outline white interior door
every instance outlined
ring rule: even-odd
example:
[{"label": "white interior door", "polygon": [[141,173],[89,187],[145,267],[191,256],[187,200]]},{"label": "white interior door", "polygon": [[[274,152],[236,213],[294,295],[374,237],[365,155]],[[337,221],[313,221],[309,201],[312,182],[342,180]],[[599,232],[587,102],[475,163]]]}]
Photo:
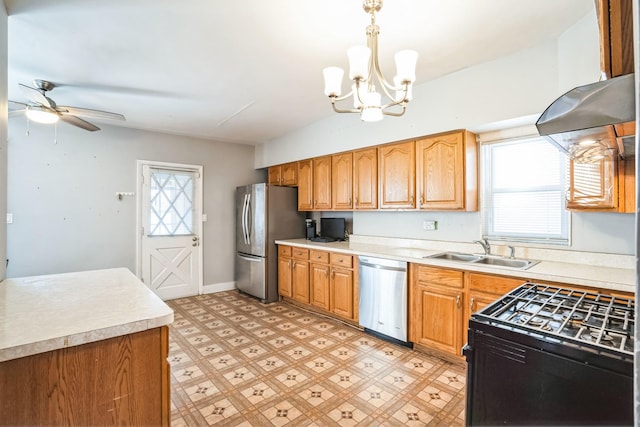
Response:
[{"label": "white interior door", "polygon": [[202,167],[148,162],[139,162],[140,179],[139,198],[139,223],[141,227],[140,239],[138,247],[138,275],[149,288],[164,300],[196,295],[202,292],[202,251],[201,236],[202,214]]}]

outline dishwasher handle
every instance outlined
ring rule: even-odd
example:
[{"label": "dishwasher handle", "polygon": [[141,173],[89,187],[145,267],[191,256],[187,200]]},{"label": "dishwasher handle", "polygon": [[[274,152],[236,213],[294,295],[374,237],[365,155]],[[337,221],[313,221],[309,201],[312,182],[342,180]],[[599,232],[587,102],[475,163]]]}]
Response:
[{"label": "dishwasher handle", "polygon": [[359,265],[383,270],[387,270],[404,272],[408,271],[406,267],[400,267],[386,266],[378,264],[373,264],[361,261],[360,261]]}]

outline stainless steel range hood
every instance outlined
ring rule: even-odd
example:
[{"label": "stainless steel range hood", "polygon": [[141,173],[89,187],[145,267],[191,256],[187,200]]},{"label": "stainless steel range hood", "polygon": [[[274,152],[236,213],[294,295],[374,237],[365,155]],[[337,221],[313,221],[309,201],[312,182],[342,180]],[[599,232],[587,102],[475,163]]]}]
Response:
[{"label": "stainless steel range hood", "polygon": [[622,76],[575,88],[563,95],[551,104],[540,117],[536,124],[539,134],[547,139],[573,158],[596,156],[604,150],[616,149],[622,158],[635,155],[635,136],[617,137],[612,125],[635,121],[635,105],[634,74],[627,74]]}]

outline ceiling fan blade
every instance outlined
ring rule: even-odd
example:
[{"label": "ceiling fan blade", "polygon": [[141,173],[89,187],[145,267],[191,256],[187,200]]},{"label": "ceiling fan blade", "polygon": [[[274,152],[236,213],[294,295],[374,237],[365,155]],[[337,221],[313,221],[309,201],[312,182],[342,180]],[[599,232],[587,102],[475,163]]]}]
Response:
[{"label": "ceiling fan blade", "polygon": [[121,114],[98,110],[75,107],[67,106],[57,106],[56,110],[63,115],[67,114],[71,114],[77,116],[100,119],[106,119],[126,121],[125,117]]},{"label": "ceiling fan blade", "polygon": [[24,109],[12,110],[11,109],[8,113],[8,117],[11,118],[11,117],[24,116],[26,109],[22,108]]},{"label": "ceiling fan blade", "polygon": [[8,100],[8,103],[13,106],[19,108],[24,108],[28,106],[29,104],[17,101]]},{"label": "ceiling fan blade", "polygon": [[20,88],[22,91],[25,97],[34,102],[49,108],[53,107],[46,96],[41,93],[38,89],[22,84],[19,84]]},{"label": "ceiling fan blade", "polygon": [[96,131],[100,130],[100,128],[91,123],[79,118],[72,115],[66,114],[59,115],[61,120],[67,123],[86,130],[91,131]]}]

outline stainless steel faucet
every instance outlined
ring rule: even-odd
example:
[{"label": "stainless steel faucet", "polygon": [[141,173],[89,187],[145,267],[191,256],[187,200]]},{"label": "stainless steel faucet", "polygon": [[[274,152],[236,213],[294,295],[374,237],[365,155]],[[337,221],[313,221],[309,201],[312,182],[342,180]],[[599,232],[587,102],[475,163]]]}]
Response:
[{"label": "stainless steel faucet", "polygon": [[515,247],[513,246],[508,246],[509,250],[510,250],[510,254],[509,258],[511,259],[515,259]]},{"label": "stainless steel faucet", "polygon": [[489,241],[485,238],[486,239],[472,241],[474,242],[472,243],[477,243],[481,245],[483,248],[485,256],[486,255],[490,255],[491,253],[491,247]]}]

